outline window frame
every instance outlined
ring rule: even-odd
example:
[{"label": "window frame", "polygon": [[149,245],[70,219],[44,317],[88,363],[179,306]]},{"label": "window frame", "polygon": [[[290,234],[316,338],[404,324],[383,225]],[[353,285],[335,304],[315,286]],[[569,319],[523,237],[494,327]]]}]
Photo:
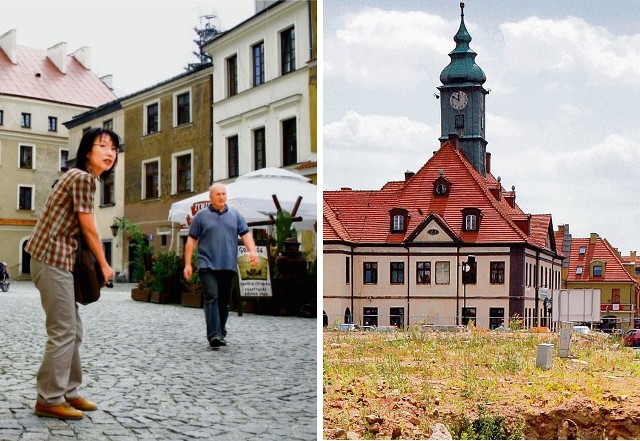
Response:
[{"label": "window frame", "polygon": [[[192,96],[191,89],[187,88],[176,92],[173,95],[173,122],[175,127],[191,124],[193,120],[192,117]],[[181,103],[180,99],[186,95],[187,96],[186,103]],[[181,119],[186,117],[185,122]],[[184,114],[186,111],[186,115]]]},{"label": "window frame", "polygon": [[58,130],[58,118],[54,116],[48,116],[48,131],[51,132],[57,132]]},{"label": "window frame", "polygon": [[[298,159],[297,156],[297,116],[292,117],[281,121],[282,139],[282,162],[283,166],[287,166],[297,164]],[[287,144],[292,141],[290,145]]]},{"label": "window frame", "polygon": [[239,177],[239,135],[235,134],[226,138],[227,170],[227,178]]},{"label": "window frame", "polygon": [[[36,145],[31,144],[18,143],[18,168],[25,170],[36,170]],[[31,155],[30,159],[31,164],[27,166],[27,160],[24,154],[27,150],[28,148]]]},{"label": "window frame", "polygon": [[[172,180],[171,191],[172,195],[188,193],[193,191],[193,180],[194,172],[193,174],[194,162],[194,149],[189,149],[183,151],[172,153],[171,158],[171,174]],[[181,189],[181,171],[186,171],[188,175],[187,182],[188,180],[187,188]],[[180,161],[187,156],[189,157],[189,165],[182,170],[180,167]]]},{"label": "window frame", "polygon": [[447,261],[435,261],[435,285],[450,285],[451,281],[451,262]]},{"label": "window frame", "polygon": [[3,126],[4,124],[4,110],[2,109],[0,109],[0,126]]},{"label": "window frame", "polygon": [[[254,156],[254,170],[258,170],[266,167],[267,162],[266,153],[266,129],[264,126],[253,130]],[[258,135],[261,132],[262,136],[261,142],[259,142]],[[262,159],[260,162],[260,156]]]},{"label": "window frame", "polygon": [[115,173],[109,173],[105,179],[100,179],[100,187],[101,191],[100,196],[100,206],[114,206],[116,202],[115,199]]},{"label": "window frame", "polygon": [[490,261],[490,275],[489,279],[491,284],[498,285],[504,285],[506,278],[505,270],[506,266],[505,261]]},{"label": "window frame", "polygon": [[[367,261],[363,263],[363,284],[368,285],[376,285],[378,282],[378,263],[376,262]],[[368,278],[371,281],[367,281]]]},{"label": "window frame", "polygon": [[416,261],[416,285],[431,285],[432,281],[432,274],[431,261]]},{"label": "window frame", "polygon": [[[252,78],[252,86],[255,87],[259,86],[265,83],[265,61],[264,40],[257,42],[251,46]],[[258,50],[258,53],[255,51]]]},{"label": "window frame", "polygon": [[[155,100],[144,104],[143,109],[143,136],[151,135],[160,132],[160,111],[161,109],[159,100]],[[155,130],[151,131],[151,128],[149,127],[150,119],[155,115],[150,115],[149,108],[156,108],[155,121]]]},{"label": "window frame", "polygon": [[[64,172],[68,170],[68,168],[66,165],[66,163],[69,159],[70,152],[69,149],[65,148],[60,148],[59,151],[59,171]],[[64,153],[66,153],[66,160],[64,157]]]},{"label": "window frame", "polygon": [[30,129],[32,124],[32,117],[31,113],[25,112],[21,112],[21,123],[20,127],[22,128],[26,128]]},{"label": "window frame", "polygon": [[292,25],[280,32],[280,52],[281,60],[280,64],[281,70],[281,75],[285,75],[295,71],[296,67],[295,32],[295,26]]},{"label": "window frame", "polygon": [[226,70],[227,80],[226,84],[227,88],[227,97],[231,97],[238,94],[238,57],[236,52],[225,59]]},{"label": "window frame", "polygon": [[404,262],[390,262],[390,284],[395,285],[404,285]]},{"label": "window frame", "polygon": [[[141,200],[154,200],[160,198],[162,194],[161,191],[161,157],[156,157],[154,158],[150,158],[141,162]],[[148,182],[149,176],[147,173],[147,167],[153,163],[157,163],[157,169],[155,186],[157,194],[152,196],[148,196]]]},{"label": "window frame", "polygon": [[[17,210],[22,211],[34,211],[35,201],[35,185],[19,184],[17,186]],[[21,189],[30,189],[30,195],[29,208],[25,208],[21,207],[21,202],[22,200]]]}]

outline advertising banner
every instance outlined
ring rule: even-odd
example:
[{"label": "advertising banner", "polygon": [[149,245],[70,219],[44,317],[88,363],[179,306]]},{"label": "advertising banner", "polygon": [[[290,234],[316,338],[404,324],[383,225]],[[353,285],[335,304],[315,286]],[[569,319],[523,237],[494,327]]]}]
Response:
[{"label": "advertising banner", "polygon": [[249,262],[247,250],[245,246],[238,246],[238,272],[240,288],[240,295],[243,297],[271,297],[272,293],[269,267],[266,246],[256,246],[259,259],[259,264],[253,268]]}]

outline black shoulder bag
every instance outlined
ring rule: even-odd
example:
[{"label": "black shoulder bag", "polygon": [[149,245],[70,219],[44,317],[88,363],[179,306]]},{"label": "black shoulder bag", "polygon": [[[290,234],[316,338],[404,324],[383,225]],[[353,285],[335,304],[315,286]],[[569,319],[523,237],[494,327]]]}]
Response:
[{"label": "black shoulder bag", "polygon": [[104,281],[102,272],[98,263],[87,245],[81,231],[79,235],[76,262],[73,270],[75,298],[76,302],[85,305],[95,302],[100,298],[100,291]]}]

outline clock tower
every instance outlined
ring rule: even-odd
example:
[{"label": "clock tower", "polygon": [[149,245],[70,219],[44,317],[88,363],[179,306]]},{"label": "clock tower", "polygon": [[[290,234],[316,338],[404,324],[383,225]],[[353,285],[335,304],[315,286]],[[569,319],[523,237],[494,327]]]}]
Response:
[{"label": "clock tower", "polygon": [[464,3],[460,2],[461,20],[459,29],[454,37],[456,48],[449,54],[451,61],[443,70],[440,76],[441,86],[439,86],[441,107],[441,143],[447,140],[450,134],[458,134],[460,148],[466,157],[478,172],[485,176],[486,172],[485,109],[485,98],[488,92],[483,86],[486,79],[484,72],[475,62],[476,53],[468,47],[472,39],[466,28],[464,21]]}]

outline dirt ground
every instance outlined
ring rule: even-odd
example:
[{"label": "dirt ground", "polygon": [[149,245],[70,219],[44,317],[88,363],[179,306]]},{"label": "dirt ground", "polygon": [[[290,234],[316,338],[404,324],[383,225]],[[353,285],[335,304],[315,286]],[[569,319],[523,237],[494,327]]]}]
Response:
[{"label": "dirt ground", "polygon": [[[507,389],[513,387],[515,395],[500,402],[488,403],[488,411],[504,417],[507,430],[519,423],[524,439],[629,439],[640,440],[640,383],[636,375],[619,374],[614,376],[604,376],[598,380],[605,390],[599,400],[593,400],[588,395],[572,392],[559,404],[551,404],[546,396],[534,397],[519,397],[520,390],[515,383],[526,382],[526,378],[507,379],[500,384]],[[435,423],[444,423],[449,427],[460,419],[460,408],[444,398],[427,403],[420,391],[422,378],[415,378],[410,381],[417,385],[415,392],[399,392],[381,381],[374,391],[364,391],[366,380],[355,378],[348,384],[325,384],[323,392],[323,415],[324,439],[402,439],[411,440],[430,439]],[[477,415],[477,411],[469,408],[468,415]],[[430,378],[430,387],[439,381]],[[442,389],[451,387],[442,381]]]}]

